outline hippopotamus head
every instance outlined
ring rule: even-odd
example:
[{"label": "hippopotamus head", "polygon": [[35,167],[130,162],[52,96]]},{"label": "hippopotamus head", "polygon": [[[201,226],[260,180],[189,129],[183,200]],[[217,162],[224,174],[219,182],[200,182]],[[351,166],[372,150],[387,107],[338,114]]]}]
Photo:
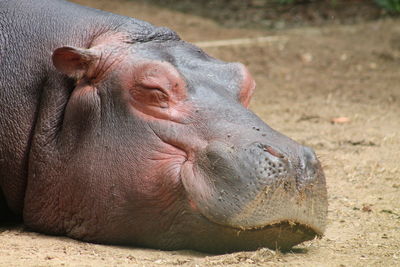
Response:
[{"label": "hippopotamus head", "polygon": [[326,185],[321,165],[312,149],[301,145],[272,129],[247,108],[256,84],[245,66],[239,63],[228,63],[211,57],[197,47],[181,40],[172,32],[169,38],[133,42],[123,35],[99,38],[85,48],[66,46],[55,49],[52,57],[55,68],[65,80],[70,93],[57,136],[57,153],[46,158],[46,168],[30,166],[30,176],[47,175],[46,186],[33,180],[28,182],[28,188],[38,187],[42,190],[28,190],[26,203],[39,198],[40,208],[26,209],[24,216],[29,225],[49,232],[66,234],[74,238],[103,243],[131,244],[166,249],[192,249],[215,252],[255,249],[259,247],[287,248],[324,233],[327,209]]}]

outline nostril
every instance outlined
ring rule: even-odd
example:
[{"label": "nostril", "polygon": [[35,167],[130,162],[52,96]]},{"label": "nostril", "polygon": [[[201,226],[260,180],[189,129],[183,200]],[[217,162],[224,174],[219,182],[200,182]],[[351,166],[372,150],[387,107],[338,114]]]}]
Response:
[{"label": "nostril", "polygon": [[312,181],[317,178],[318,169],[320,168],[319,163],[319,162],[315,153],[314,150],[308,147],[303,147],[303,170],[305,175],[303,177],[302,175],[301,183],[303,183],[306,181]]},{"label": "nostril", "polygon": [[309,147],[304,146],[303,149],[303,154],[305,158],[306,166],[309,165],[313,166],[317,164],[318,164],[318,160],[316,155],[313,149]]},{"label": "nostril", "polygon": [[271,147],[267,145],[260,145],[263,150],[274,156],[278,158],[284,158],[284,155],[281,153],[277,151]]}]

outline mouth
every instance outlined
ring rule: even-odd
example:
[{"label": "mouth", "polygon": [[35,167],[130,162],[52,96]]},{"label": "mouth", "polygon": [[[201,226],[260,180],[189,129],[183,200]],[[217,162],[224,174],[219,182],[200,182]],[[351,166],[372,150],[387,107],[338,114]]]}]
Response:
[{"label": "mouth", "polygon": [[[302,231],[307,236],[313,236],[307,239],[308,240],[316,236],[322,236],[325,230],[326,224],[326,207],[324,199],[325,193],[323,190],[314,190],[310,189],[302,192],[288,191],[283,185],[283,180],[280,184],[272,187],[268,186],[263,190],[251,197],[251,201],[244,203],[238,208],[232,205],[231,206],[225,205],[222,210],[218,210],[225,200],[219,196],[216,201],[208,202],[215,205],[206,207],[207,205],[200,206],[196,201],[190,200],[191,207],[209,222],[218,226],[231,229],[238,232],[265,232],[273,228],[284,230],[290,232],[295,232],[300,235]],[[226,199],[240,201],[234,194],[230,194]],[[202,186],[203,191],[207,191],[207,186]]]},{"label": "mouth", "polygon": [[193,248],[201,251],[215,254],[230,253],[237,251],[253,251],[262,248],[268,248],[273,250],[288,251],[293,247],[303,242],[317,238],[321,238],[322,234],[309,225],[306,225],[296,221],[289,220],[285,220],[278,222],[269,224],[259,228],[247,229],[242,229],[234,227],[217,224],[205,218],[209,223],[215,226],[215,232],[210,239],[203,241],[198,240],[195,243]]},{"label": "mouth", "polygon": [[305,229],[307,230],[301,232],[308,233],[313,233],[312,235],[316,236],[317,237],[322,237],[323,233],[324,232],[316,227],[315,227],[297,220],[292,220],[289,219],[285,220],[279,220],[274,222],[270,222],[262,226],[255,227],[251,228],[239,227],[235,227],[224,225],[222,226],[229,227],[230,227],[239,231],[260,231],[260,232],[266,229],[275,227],[279,228],[283,226],[290,226],[291,229]]},{"label": "mouth", "polygon": [[[214,240],[202,241],[195,245],[195,249],[207,252],[216,253],[228,253],[236,251],[252,251],[264,247],[275,250],[276,249],[283,251],[289,250],[293,247],[305,241],[311,240],[315,238],[321,238],[325,229],[325,224],[320,222],[321,220],[316,219],[312,216],[312,212],[305,214],[301,208],[295,208],[294,203],[290,203],[286,207],[293,206],[285,212],[274,210],[275,215],[269,214],[270,216],[262,215],[264,224],[260,220],[256,225],[250,222],[255,218],[252,216],[246,216],[239,222],[233,223],[236,218],[230,218],[234,220],[219,221],[197,209],[198,214],[205,223],[212,226],[206,230],[210,232],[206,235]],[[267,213],[265,206],[258,211],[264,210]]]},{"label": "mouth", "polygon": [[266,242],[265,247],[272,249],[278,249],[282,251],[285,251],[290,249],[294,246],[299,244],[305,241],[314,239],[315,238],[322,238],[322,233],[317,230],[309,225],[303,224],[299,222],[291,220],[284,220],[282,221],[268,224],[260,228],[248,229],[241,231],[247,231],[258,235],[263,236],[268,234],[268,240],[272,239],[275,241],[271,244]]}]

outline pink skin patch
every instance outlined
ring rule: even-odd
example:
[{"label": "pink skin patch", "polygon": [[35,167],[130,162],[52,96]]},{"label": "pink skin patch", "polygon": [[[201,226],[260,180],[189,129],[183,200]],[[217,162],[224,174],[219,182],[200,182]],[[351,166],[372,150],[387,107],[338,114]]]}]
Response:
[{"label": "pink skin patch", "polygon": [[243,80],[242,79],[241,89],[239,93],[239,101],[247,108],[250,102],[252,96],[254,92],[256,85],[256,84],[250,73],[246,67],[242,64],[239,63],[241,69]]},{"label": "pink skin patch", "polygon": [[191,108],[185,100],[187,97],[187,91],[185,83],[176,69],[169,63],[160,61],[144,60],[139,60],[131,67],[131,71],[122,74],[121,81],[123,87],[128,89],[129,95],[129,100],[133,112],[137,113],[139,112],[145,115],[158,119],[180,122],[185,117],[189,117]]},{"label": "pink skin patch", "polygon": [[[210,199],[212,195],[212,191],[214,190],[212,184],[208,180],[201,177],[200,173],[196,173],[194,165],[191,161],[186,161],[183,165],[181,169],[181,173],[182,181],[184,187],[188,194],[188,202],[193,211],[200,212],[195,200],[191,199],[193,195],[197,198],[206,199]],[[192,195],[193,191],[196,191],[196,194]]]},{"label": "pink skin patch", "polygon": [[284,158],[284,155],[281,153],[275,150],[272,147],[265,145],[263,146],[263,150],[278,158]]}]

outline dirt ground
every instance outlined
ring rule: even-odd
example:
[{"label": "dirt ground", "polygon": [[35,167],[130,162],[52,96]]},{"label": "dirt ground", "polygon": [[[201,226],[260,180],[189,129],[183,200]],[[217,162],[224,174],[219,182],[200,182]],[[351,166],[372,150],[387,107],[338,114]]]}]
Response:
[{"label": "dirt ground", "polygon": [[350,26],[336,25],[313,28],[300,28],[270,32],[245,29],[224,28],[210,20],[140,3],[134,3],[122,0],[115,1],[99,0],[75,0],[80,3],[139,18],[175,29],[184,39],[193,42],[249,37],[278,36],[274,41],[204,48],[211,55],[229,61],[240,61],[248,66],[257,82],[257,89],[250,108],[271,126],[300,142],[314,148],[322,161],[327,179],[329,198],[328,226],[324,238],[300,244],[290,252],[284,253],[263,249],[253,252],[242,252],[217,256],[188,251],[175,251],[169,252],[138,248],[109,246],[85,243],[62,237],[53,237],[26,231],[22,226],[0,227],[0,266],[175,266],[350,266],[400,266],[400,27],[400,21],[391,19],[359,23]]}]

